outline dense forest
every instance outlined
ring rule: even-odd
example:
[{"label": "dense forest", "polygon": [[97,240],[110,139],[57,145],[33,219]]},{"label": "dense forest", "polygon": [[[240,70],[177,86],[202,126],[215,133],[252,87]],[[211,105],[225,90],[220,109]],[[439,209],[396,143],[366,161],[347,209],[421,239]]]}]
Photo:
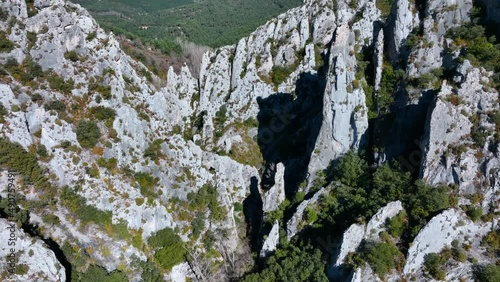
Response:
[{"label": "dense forest", "polygon": [[190,0],[158,1],[104,0],[99,1],[87,0],[75,0],[89,11],[102,26],[118,34],[123,34],[132,39],[140,38],[144,42],[153,44],[167,52],[173,50],[177,51],[176,40],[178,38],[201,45],[209,46],[213,48],[236,43],[241,38],[248,35],[259,26],[263,24],[268,20],[288,10],[301,4],[302,0],[216,0],[194,1]]}]

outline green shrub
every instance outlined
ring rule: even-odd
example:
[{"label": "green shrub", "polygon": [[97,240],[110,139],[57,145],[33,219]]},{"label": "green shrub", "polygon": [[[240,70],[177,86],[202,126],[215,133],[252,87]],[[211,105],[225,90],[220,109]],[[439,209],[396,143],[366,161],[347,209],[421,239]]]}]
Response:
[{"label": "green shrub", "polygon": [[382,70],[382,75],[380,85],[377,95],[377,107],[380,109],[385,109],[387,112],[394,101],[394,92],[399,81],[404,77],[404,73],[401,69],[395,70],[393,68],[390,64],[384,64]]},{"label": "green shrub", "polygon": [[38,93],[36,93],[31,96],[31,101],[35,103],[37,103],[39,101],[43,101],[43,97]]},{"label": "green shrub", "polygon": [[467,255],[463,249],[459,247],[453,247],[452,250],[452,255],[454,260],[458,261],[463,263],[463,262],[467,261]]},{"label": "green shrub", "polygon": [[488,70],[496,72],[493,79],[496,88],[500,83],[500,77],[498,74],[500,71],[500,48],[496,38],[494,37],[487,38],[484,27],[477,24],[480,19],[474,17],[472,22],[466,23],[461,26],[450,29],[447,31],[446,36],[453,39],[456,46],[463,47],[461,58],[470,60],[473,65],[483,67]]},{"label": "green shrub", "polygon": [[294,66],[273,66],[273,67],[270,73],[271,78],[273,83],[277,86],[284,82],[296,68],[295,64]]},{"label": "green shrub", "polygon": [[197,193],[192,192],[188,193],[187,198],[189,201],[189,206],[191,210],[205,210],[208,208],[210,211],[210,219],[218,221],[223,220],[226,216],[226,211],[224,207],[220,205],[219,201],[217,200],[218,196],[218,191],[213,185],[209,184],[204,184]]},{"label": "green shrub", "polygon": [[479,220],[482,217],[483,213],[482,208],[480,207],[475,207],[471,205],[470,206],[466,206],[465,211],[467,215],[471,220],[475,222]]},{"label": "green shrub", "polygon": [[97,161],[97,164],[101,167],[105,168],[109,170],[113,170],[117,165],[117,159],[113,157],[108,159],[103,158],[99,158]]},{"label": "green shrub", "polygon": [[106,120],[114,120],[116,116],[116,111],[113,109],[107,107],[101,106],[96,106],[98,107],[94,107],[90,108],[90,112],[96,119],[105,121]]},{"label": "green shrub", "polygon": [[384,163],[383,165],[379,166],[373,174],[373,188],[375,192],[371,194],[376,194],[378,198],[393,200],[401,199],[404,193],[411,184],[411,176],[409,172],[404,173],[399,169],[397,164],[390,165],[389,163]]},{"label": "green shrub", "polygon": [[411,237],[415,237],[422,227],[427,223],[429,216],[450,207],[449,188],[442,186],[436,187],[432,187],[426,184],[422,181],[417,181],[410,188],[407,195],[403,199],[408,211],[408,214],[410,219],[411,233]]},{"label": "green shrub", "polygon": [[43,222],[51,225],[55,225],[60,223],[60,221],[59,217],[53,214],[47,214],[42,217]]},{"label": "green shrub", "polygon": [[95,146],[101,136],[100,130],[95,122],[82,120],[78,123],[76,133],[79,144],[84,148],[91,148]]},{"label": "green shrub", "polygon": [[104,211],[100,210],[93,206],[86,204],[86,199],[75,192],[68,187],[63,187],[60,196],[61,204],[66,207],[72,212],[85,224],[94,223],[104,225],[112,225],[112,211]]},{"label": "green shrub", "polygon": [[104,99],[108,100],[112,97],[111,86],[107,85],[108,86],[95,83],[91,83],[93,84],[90,84],[89,89],[90,92],[98,92]]},{"label": "green shrub", "polygon": [[424,267],[425,271],[431,275],[434,279],[441,280],[445,280],[446,273],[443,268],[444,264],[446,263],[447,259],[439,254],[435,253],[430,253],[425,256]]},{"label": "green shrub", "polygon": [[49,82],[49,87],[54,90],[58,91],[65,94],[71,94],[71,92],[74,88],[74,80],[70,79],[66,81],[61,77],[54,73],[50,73],[47,77],[47,81]]},{"label": "green shrub", "polygon": [[243,211],[243,204],[239,202],[235,202],[234,205],[234,211],[237,212]]},{"label": "green shrub", "polygon": [[318,215],[316,211],[313,209],[309,207],[307,209],[306,207],[305,214],[306,222],[309,223],[316,221],[318,219]]},{"label": "green shrub", "polygon": [[23,275],[27,274],[29,270],[29,266],[25,264],[18,264],[17,266],[16,264],[15,270],[15,274],[18,275]]},{"label": "green shrub", "polygon": [[381,242],[379,243],[367,243],[362,253],[362,256],[371,267],[376,274],[383,279],[388,272],[393,269],[401,270],[405,263],[405,257],[397,247],[391,242]]},{"label": "green shrub", "polygon": [[195,217],[193,221],[192,222],[192,229],[191,236],[195,239],[197,239],[205,227],[205,220],[206,220],[204,212],[197,212]]},{"label": "green shrub", "polygon": [[140,261],[139,264],[140,268],[143,270],[141,275],[142,281],[147,282],[160,282],[164,281],[162,275],[159,270],[154,261],[149,260],[147,261]]},{"label": "green shrub", "polygon": [[78,273],[75,278],[76,281],[86,282],[87,281],[118,282],[122,282],[129,281],[128,277],[122,272],[117,270],[109,273],[103,267],[92,264],[90,264],[85,273]]},{"label": "green shrub", "polygon": [[214,124],[215,129],[215,133],[216,137],[221,137],[223,133],[223,126],[227,119],[227,109],[226,105],[222,105],[218,111],[216,112]]},{"label": "green shrub", "polygon": [[7,20],[9,15],[7,11],[6,11],[2,8],[0,8],[0,20],[5,21]]},{"label": "green shrub", "polygon": [[487,235],[482,238],[481,245],[482,245],[486,247],[487,251],[493,254],[498,253],[500,253],[500,229],[498,229],[488,233]]},{"label": "green shrub", "polygon": [[10,215],[9,216],[13,222],[16,222],[19,227],[20,227],[26,224],[29,224],[29,218],[30,218],[28,210],[23,209],[16,205],[13,208],[9,203],[9,202],[7,198],[4,198],[0,199],[0,214]]},{"label": "green shrub", "polygon": [[30,152],[26,152],[20,144],[11,142],[5,138],[0,138],[0,166],[9,168],[10,170],[18,172],[25,177],[25,179],[32,182],[36,187],[45,191],[50,191],[50,185],[47,178],[43,175],[45,170],[38,165],[36,153]]},{"label": "green shrub", "polygon": [[63,112],[66,111],[66,106],[62,101],[58,100],[53,100],[55,101],[48,102],[48,103],[44,105],[45,110],[47,111],[54,110],[59,112]]},{"label": "green shrub", "polygon": [[0,52],[9,52],[13,50],[15,45],[13,42],[8,39],[7,35],[4,31],[0,31]]},{"label": "green shrub", "polygon": [[89,33],[86,38],[87,41],[91,41],[96,38],[97,34],[96,31],[93,31]]},{"label": "green shrub", "polygon": [[64,58],[73,61],[71,62],[75,62],[79,60],[79,57],[76,51],[72,50],[73,51],[69,51],[64,54]]},{"label": "green shrub", "polygon": [[14,112],[19,112],[20,110],[20,109],[19,105],[11,105],[11,111]]},{"label": "green shrub", "polygon": [[179,236],[170,228],[166,228],[159,231],[148,239],[149,246],[154,249],[156,249],[154,256],[158,264],[163,268],[168,271],[170,271],[172,267],[179,263],[183,261],[186,253],[184,246],[184,244]]},{"label": "green shrub", "polygon": [[140,172],[136,172],[134,176],[140,187],[141,194],[149,198],[154,198],[158,196],[156,192],[155,193],[155,188],[159,181],[159,178],[155,178],[149,174],[148,173]]},{"label": "green shrub", "polygon": [[27,33],[26,33],[29,44],[28,45],[28,49],[30,49],[36,44],[37,38],[37,34],[35,32],[31,32],[27,31]]},{"label": "green shrub", "polygon": [[500,265],[496,264],[490,264],[480,268],[476,275],[476,281],[487,282],[496,282],[500,281]]},{"label": "green shrub", "polygon": [[37,153],[40,157],[44,158],[48,156],[48,152],[45,146],[46,145],[40,144],[37,148]]},{"label": "green shrub", "polygon": [[387,17],[390,13],[394,0],[376,0],[376,6],[381,12],[384,17]]},{"label": "green shrub", "polygon": [[2,103],[0,103],[0,123],[6,122],[5,121],[5,117],[8,113],[7,109],[4,107]]},{"label": "green shrub", "polygon": [[392,218],[387,220],[386,225],[389,234],[395,238],[400,238],[406,229],[408,224],[406,214],[403,210],[402,212],[398,213],[399,214]]},{"label": "green shrub", "polygon": [[163,152],[162,151],[161,145],[163,142],[163,140],[159,139],[157,140],[156,140],[147,147],[144,153],[144,157],[149,158],[154,161],[155,161],[164,156]]},{"label": "green shrub", "polygon": [[145,201],[144,198],[137,198],[136,197],[135,202],[137,206],[142,206],[142,203],[143,205]]}]

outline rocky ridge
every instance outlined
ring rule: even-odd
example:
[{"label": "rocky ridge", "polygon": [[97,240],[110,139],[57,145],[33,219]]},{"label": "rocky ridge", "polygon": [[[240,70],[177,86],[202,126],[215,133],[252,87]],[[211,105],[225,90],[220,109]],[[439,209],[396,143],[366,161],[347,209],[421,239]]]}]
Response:
[{"label": "rocky ridge", "polygon": [[[338,1],[306,0],[303,5],[273,19],[236,44],[204,54],[198,80],[192,76],[186,65],[178,73],[170,67],[165,85],[158,87],[159,79],[144,66],[123,52],[112,34],[105,33],[84,9],[70,2],[37,0],[32,4],[37,14],[28,16],[30,10],[25,1],[16,0],[0,6],[8,15],[6,20],[0,22],[0,28],[15,45],[10,51],[0,53],[0,61],[5,65],[10,57],[20,63],[29,58],[40,65],[43,71],[74,85],[70,91],[56,89],[38,78],[39,85],[30,85],[8,75],[0,86],[3,107],[10,110],[0,128],[1,136],[28,149],[44,145],[51,159],[40,163],[51,172],[51,179],[58,187],[69,186],[99,210],[112,212],[112,224],[123,223],[144,241],[152,234],[166,227],[175,228],[183,240],[202,250],[202,240],[190,237],[191,224],[196,212],[186,207],[190,196],[208,183],[217,189],[217,200],[228,216],[204,223],[203,230],[225,235],[214,238],[221,254],[221,244],[234,254],[241,252],[244,214],[236,209],[236,203],[244,203],[253,187],[257,185],[264,215],[279,208],[285,197],[298,192],[308,193],[318,175],[347,150],[364,148],[369,142],[367,93],[355,73],[360,62],[356,56],[362,49],[374,45],[377,53],[374,71],[376,96],[381,79],[385,52],[392,62],[408,56],[407,76],[417,78],[453,61],[457,53],[442,55],[452,42],[442,38],[447,29],[468,21],[472,2],[430,1],[423,11],[418,11],[411,1],[396,0],[391,13],[386,17],[373,1]],[[458,184],[460,204],[470,204],[467,196],[481,191],[484,195],[481,206],[485,214],[492,207],[498,207],[500,178],[498,154],[489,150],[495,140],[489,138],[481,148],[471,146],[462,154],[455,154],[452,148],[468,138],[474,125],[468,118],[479,112],[477,128],[495,128],[487,117],[489,112],[498,111],[498,91],[485,87],[491,74],[464,61],[458,68],[453,81],[444,81],[429,111],[421,146],[423,155],[419,174],[430,184]],[[61,244],[66,241],[94,250],[89,256],[109,271],[131,264],[134,257],[145,260],[151,253],[110,236],[99,226],[83,227],[64,206],[58,205],[54,213],[61,219],[58,227],[47,229],[45,234]],[[466,240],[455,232],[434,245],[427,247],[428,233],[447,234],[460,219],[466,223],[460,228],[479,238],[497,226],[496,218],[491,225],[473,223],[457,210],[449,210],[438,215],[421,230],[408,252],[406,264],[402,272],[390,277],[422,277],[421,267],[425,254],[439,251],[454,239]],[[80,120],[93,118],[85,109],[99,106],[113,108],[117,113],[111,123],[99,122],[98,127],[103,137],[92,150],[79,147],[77,125]],[[283,227],[289,240],[303,229],[303,213],[327,190],[323,188],[297,206],[296,212]],[[357,230],[368,228],[353,224],[347,232],[334,266],[341,266],[347,250],[355,251],[362,239]],[[139,183],[128,172],[144,172],[157,179],[153,190],[155,197],[144,195]],[[68,110],[66,115],[42,106],[32,98],[35,93],[41,96],[44,104],[61,100]],[[195,275],[184,263],[163,278],[176,280]],[[354,270],[354,281],[378,279],[368,266]],[[421,26],[424,35],[418,46],[410,47],[405,43],[412,30]],[[279,228],[275,223],[262,252],[267,253],[276,247]],[[404,105],[417,104],[425,89],[409,89],[411,96]],[[160,140],[159,158],[143,157],[156,140]],[[110,170],[97,165],[99,158],[116,159],[116,169]],[[139,281],[140,271],[130,266],[126,271],[132,281]],[[32,186],[25,185],[22,192],[34,199],[40,197]],[[288,156],[288,152],[305,147],[306,158]],[[41,216],[33,213],[31,223],[47,227]],[[52,267],[42,267],[37,273],[55,276]],[[449,280],[464,275],[450,267]],[[390,160],[393,153],[389,147],[379,153]],[[447,98],[457,94],[462,102],[459,106]],[[64,141],[77,146],[73,151],[60,145]],[[297,134],[284,142],[292,125]],[[382,221],[375,215],[368,225],[375,222],[379,229]],[[281,151],[288,141],[294,145],[286,151]],[[475,255],[482,247],[472,244]],[[97,169],[97,173],[89,175],[89,169]],[[478,255],[482,263],[490,261]]]}]

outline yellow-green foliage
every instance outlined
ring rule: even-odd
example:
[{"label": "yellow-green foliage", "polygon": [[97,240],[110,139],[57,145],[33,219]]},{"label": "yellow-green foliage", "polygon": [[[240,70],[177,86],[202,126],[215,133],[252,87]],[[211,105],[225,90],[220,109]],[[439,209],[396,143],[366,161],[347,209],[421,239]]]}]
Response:
[{"label": "yellow-green foliage", "polygon": [[147,173],[141,172],[139,172],[134,174],[136,180],[140,186],[140,188],[141,194],[149,198],[154,198],[158,196],[158,195],[155,191],[156,186],[159,182],[159,178],[155,178],[149,174]]},{"label": "yellow-green foliage", "polygon": [[218,200],[218,194],[217,190],[213,185],[209,184],[204,184],[197,193],[192,192],[188,193],[187,198],[189,201],[189,206],[192,211],[196,210],[203,211],[208,208],[210,211],[210,219],[218,221],[225,219],[227,212],[223,206],[221,206]]},{"label": "yellow-green foliage", "polygon": [[376,7],[381,11],[383,16],[386,17],[389,15],[393,4],[394,0],[376,0]]},{"label": "yellow-green foliage", "polygon": [[233,144],[230,150],[229,155],[232,159],[242,164],[253,166],[259,168],[262,166],[263,158],[258,145],[256,141],[250,137],[247,133],[241,134],[242,139],[243,143],[237,143]]}]

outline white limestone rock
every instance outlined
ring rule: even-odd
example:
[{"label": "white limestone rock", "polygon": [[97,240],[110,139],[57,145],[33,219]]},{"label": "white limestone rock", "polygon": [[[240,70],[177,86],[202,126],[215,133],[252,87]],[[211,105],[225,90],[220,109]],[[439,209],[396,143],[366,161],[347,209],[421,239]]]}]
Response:
[{"label": "white limestone rock", "polygon": [[386,231],[385,224],[388,219],[392,218],[404,210],[401,201],[395,201],[389,203],[385,206],[380,209],[369,221],[366,226],[366,232],[365,239],[371,241],[378,240],[380,232]]},{"label": "white limestone rock", "polygon": [[278,221],[275,221],[272,228],[264,242],[263,246],[260,252],[260,258],[264,258],[270,255],[276,248],[279,242],[279,225]]},{"label": "white limestone rock", "polygon": [[[294,214],[286,224],[287,237],[288,241],[305,227],[301,227],[301,223],[303,223],[303,218],[305,210],[309,207],[314,209],[314,205],[316,205],[323,195],[330,192],[332,186],[322,188],[313,195],[310,199],[302,201],[297,208]],[[308,224],[313,223],[309,222]]]},{"label": "white limestone rock", "polygon": [[475,223],[468,219],[463,212],[453,209],[449,209],[431,219],[423,229],[419,233],[408,250],[407,261],[402,272],[406,275],[413,273],[421,267],[424,261],[425,255],[432,252],[439,253],[445,247],[450,245],[453,240],[458,239],[463,240],[466,236],[479,239],[491,230],[491,225],[486,223]]},{"label": "white limestone rock", "polygon": [[[0,247],[0,255],[4,261],[0,266],[0,273],[2,273],[3,281],[33,281],[38,280],[57,281],[66,282],[66,276],[65,269],[57,259],[53,251],[48,248],[42,240],[31,237],[22,230],[18,228],[16,224],[0,217],[0,235],[4,242]],[[5,262],[5,258],[11,254],[11,248],[15,251],[15,262],[14,267],[23,265],[27,266],[27,272],[21,275],[12,273],[9,273],[10,266]],[[9,246],[7,239],[12,237],[14,234],[15,241],[15,245]]]},{"label": "white limestone rock", "polygon": [[263,193],[263,211],[266,213],[277,209],[281,203],[285,200],[285,188],[284,177],[285,169],[282,163],[278,163],[276,166],[275,183],[269,190]]},{"label": "white limestone rock", "polygon": [[365,236],[366,232],[366,226],[361,224],[353,224],[344,232],[341,246],[340,247],[339,252],[336,259],[334,264],[334,268],[342,265],[345,259],[350,252],[355,252],[363,240]]}]

